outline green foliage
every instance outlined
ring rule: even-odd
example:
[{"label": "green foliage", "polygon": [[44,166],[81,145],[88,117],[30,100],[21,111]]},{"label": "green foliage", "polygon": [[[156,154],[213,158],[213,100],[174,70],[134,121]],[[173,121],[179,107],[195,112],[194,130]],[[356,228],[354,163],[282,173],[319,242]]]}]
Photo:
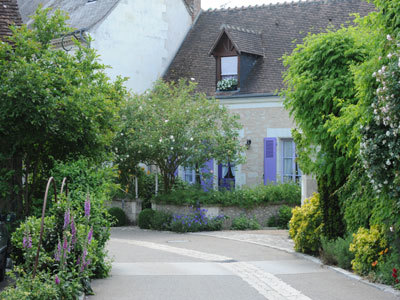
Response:
[{"label": "green foliage", "polygon": [[[111,219],[106,207],[105,203],[109,201],[115,193],[118,186],[114,182],[117,175],[115,169],[104,164],[99,166],[82,157],[80,159],[63,163],[57,161],[51,172],[58,184],[62,183],[62,178],[67,177],[69,190],[68,201],[62,201],[56,207],[50,203],[51,208],[49,213],[55,215],[62,221],[65,210],[69,207],[80,213],[84,212],[84,205],[88,196],[90,197],[91,209],[91,215],[89,224],[93,229],[93,234],[99,246],[94,249],[96,253],[95,258],[91,263],[95,266],[94,273],[94,277],[99,278],[104,278],[108,276],[111,266],[106,257],[105,245],[110,236]],[[59,231],[63,227],[59,222]]]},{"label": "green foliage", "polygon": [[[16,274],[11,273],[12,279],[16,281],[16,287],[10,286],[8,287],[0,293],[0,299],[9,300],[46,300],[61,299],[54,277],[50,273],[42,272],[38,273],[34,279],[30,276],[21,268],[14,269]],[[66,299],[74,299],[75,295],[79,290],[72,293],[70,298],[63,298]],[[17,279],[16,275],[17,273],[19,277]]]},{"label": "green foliage", "polygon": [[281,229],[288,229],[289,227],[289,222],[292,217],[292,207],[286,206],[288,205],[284,205],[279,208],[279,209],[277,214],[272,216],[268,219],[267,224],[270,227],[277,227]]},{"label": "green foliage", "polygon": [[373,225],[370,229],[360,228],[357,233],[353,234],[353,241],[350,245],[350,251],[354,253],[355,257],[352,263],[352,267],[355,272],[361,275],[366,275],[376,268],[376,266],[384,261],[382,255],[379,253],[385,253],[388,246],[388,244],[381,227],[377,225]]},{"label": "green foliage", "polygon": [[279,204],[284,203],[290,205],[296,205],[300,204],[301,194],[301,190],[299,185],[292,183],[261,185],[254,188],[244,188],[240,190],[235,190],[229,191],[225,190],[221,191],[205,191],[201,188],[197,187],[189,187],[184,190],[175,190],[168,194],[161,194],[153,199],[157,203],[183,205],[190,205],[194,206],[199,204],[204,205],[236,206],[246,208],[252,208],[258,205]]},{"label": "green foliage", "polygon": [[173,217],[172,214],[162,211],[155,211],[155,212],[151,220],[151,226],[150,224],[151,229],[158,230],[168,230],[170,229],[170,225]]},{"label": "green foliage", "polygon": [[343,213],[344,218],[347,230],[350,233],[354,233],[361,227],[367,228],[370,224],[370,220],[376,201],[376,196],[370,184],[367,176],[359,162],[357,162],[354,166],[352,171],[348,178],[347,182],[345,184],[339,191],[340,206]]},{"label": "green foliage", "polygon": [[[6,171],[12,171],[21,178],[24,170],[26,180],[15,186],[11,184],[9,191],[16,189],[15,199],[10,199],[10,203],[18,200],[19,213],[22,213],[22,198],[24,202],[25,214],[29,214],[32,199],[37,193],[42,197],[42,180],[48,177],[54,159],[61,160],[77,157],[81,155],[102,161],[106,147],[111,141],[117,125],[119,108],[126,93],[121,78],[112,83],[105,73],[105,66],[100,63],[94,49],[83,46],[76,42],[76,51],[68,53],[60,49],[54,49],[50,42],[64,33],[74,31],[65,25],[65,17],[58,10],[47,19],[48,10],[38,9],[30,28],[24,25],[13,29],[13,36],[8,38],[11,43],[0,43],[0,77],[2,81],[0,88],[0,151],[0,164],[6,167]],[[7,196],[12,197],[10,192]],[[15,163],[10,165],[10,161]]]},{"label": "green foliage", "polygon": [[300,252],[314,254],[318,253],[321,244],[320,239],[324,226],[321,208],[319,198],[319,194],[315,194],[310,198],[305,200],[305,203],[301,207],[297,207],[292,210],[293,215],[289,223],[289,233],[295,244],[295,250]]},{"label": "green foliage", "polygon": [[318,34],[310,34],[303,40],[303,44],[297,45],[291,55],[284,57],[284,65],[288,67],[284,77],[286,89],[280,94],[285,97],[284,104],[294,118],[302,133],[294,132],[294,136],[299,156],[299,164],[304,172],[316,175],[319,187],[324,223],[324,234],[330,238],[335,238],[345,233],[336,192],[344,183],[354,164],[358,139],[357,131],[352,125],[356,124],[354,117],[338,121],[345,111],[352,111],[352,107],[358,103],[356,86],[353,69],[364,61],[370,53],[369,41],[365,38],[367,32],[358,28],[350,27],[340,29],[336,31],[331,30]]},{"label": "green foliage", "polygon": [[288,206],[284,205],[282,206],[281,206],[278,212],[277,220],[277,224],[279,228],[286,229],[288,229],[290,219],[292,218],[292,208]]},{"label": "green foliage", "polygon": [[321,236],[321,244],[322,248],[320,252],[321,258],[324,263],[329,264],[337,265],[344,269],[351,269],[351,263],[354,258],[354,254],[349,250],[351,243],[353,239],[352,235],[348,235],[348,236],[344,238],[340,238],[340,237],[335,240],[330,240],[325,237]]},{"label": "green foliage", "polygon": [[155,211],[151,209],[145,209],[141,211],[138,216],[138,226],[142,229],[150,229],[152,220],[155,214]]},{"label": "green foliage", "polygon": [[163,177],[164,191],[169,192],[175,181],[174,173],[179,166],[195,166],[199,170],[208,161],[213,158],[223,163],[240,163],[243,159],[240,153],[244,149],[240,144],[238,133],[241,126],[238,122],[238,117],[229,113],[225,107],[220,105],[216,99],[208,99],[205,94],[195,93],[196,84],[181,79],[178,83],[158,81],[152,90],[130,99],[126,107],[121,113],[123,122],[120,133],[115,140],[114,146],[117,156],[117,162],[122,168],[134,171],[135,166],[140,162],[158,166]]},{"label": "green foliage", "polygon": [[255,218],[256,217],[251,218],[247,218],[245,215],[241,215],[241,216],[234,219],[232,221],[231,229],[234,230],[257,230],[261,228],[260,224],[259,224]]},{"label": "green foliage", "polygon": [[125,213],[121,208],[117,207],[112,207],[108,209],[108,211],[109,215],[114,218],[113,225],[118,227],[121,226],[125,226],[128,222],[127,217]]}]

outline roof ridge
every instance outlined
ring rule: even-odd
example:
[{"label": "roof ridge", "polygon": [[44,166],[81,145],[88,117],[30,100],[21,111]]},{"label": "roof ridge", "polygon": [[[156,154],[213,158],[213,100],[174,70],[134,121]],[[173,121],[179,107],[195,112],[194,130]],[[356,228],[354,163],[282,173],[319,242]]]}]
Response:
[{"label": "roof ridge", "polygon": [[222,24],[220,28],[222,29],[224,28],[239,31],[241,32],[254,34],[259,35],[261,34],[261,31],[257,31],[250,29],[233,25],[226,24]]},{"label": "roof ridge", "polygon": [[230,11],[239,11],[251,9],[273,8],[280,6],[305,5],[303,4],[314,4],[319,3],[324,4],[328,2],[333,2],[344,1],[342,2],[350,1],[354,1],[352,0],[296,0],[294,1],[289,1],[273,3],[258,5],[243,6],[239,7],[215,8],[210,8],[204,11],[204,12],[209,13],[219,12]]}]

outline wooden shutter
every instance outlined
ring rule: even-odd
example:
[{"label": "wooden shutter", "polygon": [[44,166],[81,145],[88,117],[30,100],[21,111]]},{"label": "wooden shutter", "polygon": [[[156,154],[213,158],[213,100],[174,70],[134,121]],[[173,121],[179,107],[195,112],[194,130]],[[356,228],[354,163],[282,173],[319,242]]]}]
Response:
[{"label": "wooden shutter", "polygon": [[269,182],[276,182],[276,138],[265,138],[264,141],[264,185],[265,185]]},{"label": "wooden shutter", "polygon": [[[202,178],[201,183],[201,185],[205,191],[212,190],[213,188],[213,176],[210,176],[212,177],[206,179]],[[214,160],[212,159],[208,161],[207,161],[203,167],[201,169],[201,173],[205,174],[206,172],[207,174],[211,172],[211,170],[214,170]]]}]

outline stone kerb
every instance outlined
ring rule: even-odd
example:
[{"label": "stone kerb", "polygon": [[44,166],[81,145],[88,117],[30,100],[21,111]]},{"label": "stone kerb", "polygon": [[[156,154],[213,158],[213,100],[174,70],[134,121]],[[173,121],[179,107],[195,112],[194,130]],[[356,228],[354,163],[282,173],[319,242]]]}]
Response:
[{"label": "stone kerb", "polygon": [[137,224],[138,216],[142,209],[142,200],[140,199],[131,199],[126,198],[122,199],[113,199],[110,204],[109,206],[112,207],[117,207],[122,209],[125,213],[128,219],[131,224]]},{"label": "stone kerb", "polygon": [[[243,215],[244,215],[248,218],[255,218],[262,226],[266,225],[269,218],[277,214],[281,205],[272,204],[274,205],[263,205],[248,209],[234,206],[230,206],[224,207],[225,206],[209,205],[199,207],[207,210],[206,215],[209,217],[214,217],[220,215],[228,216],[230,220],[232,220]],[[159,204],[152,202],[152,210],[162,211],[174,214],[188,214],[193,212],[193,207],[188,205],[183,205]]]}]

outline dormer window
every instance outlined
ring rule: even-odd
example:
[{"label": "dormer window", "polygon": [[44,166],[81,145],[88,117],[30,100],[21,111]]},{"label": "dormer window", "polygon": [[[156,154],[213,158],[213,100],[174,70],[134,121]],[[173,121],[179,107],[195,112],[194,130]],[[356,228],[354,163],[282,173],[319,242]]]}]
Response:
[{"label": "dormer window", "polygon": [[261,40],[261,34],[252,30],[225,25],[220,28],[222,29],[218,37],[209,52],[209,55],[213,55],[216,60],[216,87],[217,91],[232,91],[239,90],[240,85],[244,84],[247,78],[259,57],[262,56],[263,50]]}]

